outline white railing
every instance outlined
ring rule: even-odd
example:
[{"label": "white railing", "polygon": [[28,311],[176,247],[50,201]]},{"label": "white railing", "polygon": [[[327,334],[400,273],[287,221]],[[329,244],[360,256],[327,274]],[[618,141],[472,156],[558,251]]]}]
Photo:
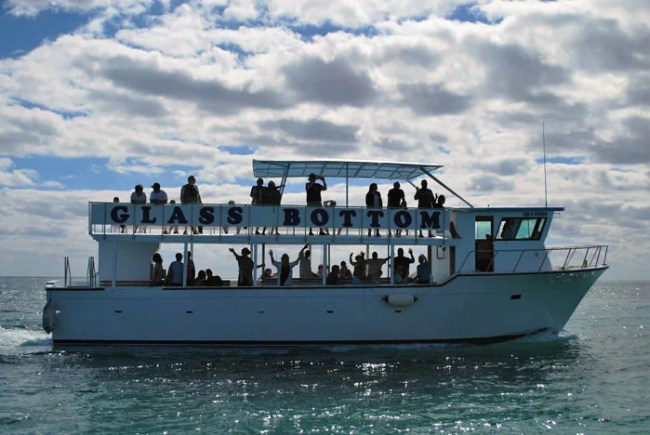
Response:
[{"label": "white railing", "polygon": [[[491,271],[511,273],[522,272],[558,271],[588,269],[606,266],[606,261],[608,245],[589,245],[584,246],[558,247],[535,249],[480,250],[469,251],[458,269],[459,273],[476,272],[486,272]],[[470,258],[476,258],[477,253],[491,256],[491,260],[485,269],[480,271],[475,269],[470,271],[464,269]],[[539,263],[531,265],[530,255],[527,258],[526,265],[522,267],[522,260],[526,254],[532,254],[538,257],[543,252]],[[513,253],[517,261],[509,261],[512,267],[507,264],[500,264],[497,258],[507,256],[513,259]]]},{"label": "white railing", "polygon": [[[63,286],[64,288],[77,287],[96,287],[98,274],[96,270],[94,257],[90,256],[88,259],[86,276],[84,281],[73,281],[71,270],[69,257],[64,257],[64,281]],[[53,284],[49,287],[54,287],[57,285]],[[49,283],[54,283],[57,281],[52,281]]]}]

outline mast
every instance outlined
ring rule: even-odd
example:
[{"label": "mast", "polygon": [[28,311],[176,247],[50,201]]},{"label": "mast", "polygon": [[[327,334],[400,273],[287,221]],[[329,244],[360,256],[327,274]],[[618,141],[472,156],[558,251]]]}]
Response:
[{"label": "mast", "polygon": [[545,138],[545,129],[544,120],[542,123],[542,129],[543,149],[543,153],[544,175],[544,181],[545,201],[545,207],[548,207],[547,183],[546,157]]}]

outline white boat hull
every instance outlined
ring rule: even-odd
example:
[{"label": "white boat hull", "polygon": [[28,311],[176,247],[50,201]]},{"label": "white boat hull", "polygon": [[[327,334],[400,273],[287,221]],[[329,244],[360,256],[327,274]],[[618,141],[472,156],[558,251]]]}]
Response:
[{"label": "white boat hull", "polygon": [[[589,289],[607,267],[588,270],[522,274],[490,274],[460,275],[441,286],[409,286],[369,287],[355,286],[298,288],[270,288],[164,289],[147,287],[109,288],[91,290],[48,289],[48,298],[54,308],[53,340],[55,344],[145,344],[264,345],[438,342],[492,342],[510,339],[544,330],[559,332]],[[414,295],[414,303],[404,306],[397,306],[387,303],[387,295]]]}]

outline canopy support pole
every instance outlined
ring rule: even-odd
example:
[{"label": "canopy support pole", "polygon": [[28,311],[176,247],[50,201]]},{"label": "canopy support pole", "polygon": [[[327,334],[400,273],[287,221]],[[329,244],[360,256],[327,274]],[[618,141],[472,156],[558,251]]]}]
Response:
[{"label": "canopy support pole", "polygon": [[474,206],[445,184],[423,167],[421,167],[422,172],[429,176],[429,177],[435,181],[441,186],[454,195],[466,204],[471,208],[474,208]]}]

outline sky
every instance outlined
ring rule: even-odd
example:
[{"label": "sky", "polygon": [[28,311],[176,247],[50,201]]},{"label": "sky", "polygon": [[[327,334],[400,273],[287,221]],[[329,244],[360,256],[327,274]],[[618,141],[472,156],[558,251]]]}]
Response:
[{"label": "sky", "polygon": [[[96,255],[96,244],[87,233],[88,201],[110,201],[115,195],[127,200],[134,185],[158,182],[175,200],[188,175],[195,174],[205,203],[249,202],[253,159],[338,159],[417,162],[444,166],[436,175],[475,206],[544,206],[544,144],[549,206],[567,207],[555,219],[547,245],[609,244],[607,279],[650,280],[650,3],[646,0],[502,1],[340,0],[190,0],[5,0],[0,3],[0,202],[0,276],[62,276],[64,256],[70,256],[74,271],[84,272],[88,256]],[[304,180],[293,180],[282,203],[304,203]],[[343,180],[331,180],[325,199],[345,200]],[[360,184],[351,189],[351,203],[362,205],[366,187]],[[216,253],[206,253],[198,269],[223,260]],[[448,195],[448,207],[465,205]],[[390,180],[381,180],[384,197]]]}]

